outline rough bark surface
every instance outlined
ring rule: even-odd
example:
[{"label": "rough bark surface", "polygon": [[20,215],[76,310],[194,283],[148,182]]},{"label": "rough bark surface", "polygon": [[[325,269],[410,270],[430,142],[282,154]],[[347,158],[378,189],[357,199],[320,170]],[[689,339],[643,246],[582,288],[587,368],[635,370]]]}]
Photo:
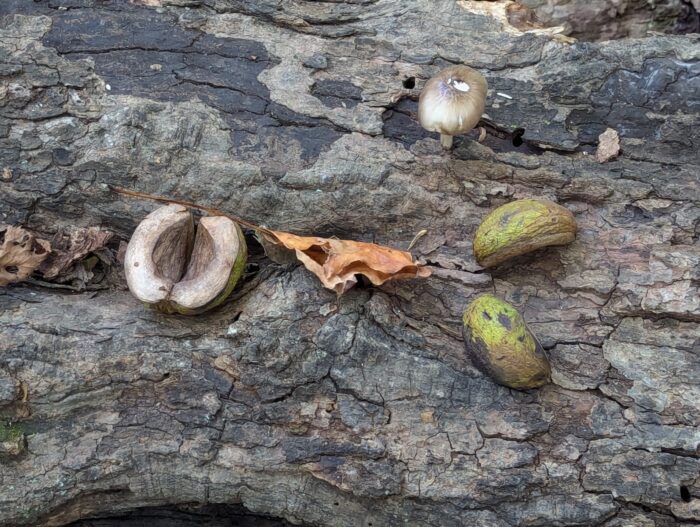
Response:
[{"label": "rough bark surface", "polygon": [[158,507],[144,507],[137,510],[111,516],[106,512],[107,518],[91,518],[71,523],[69,527],[224,527],[290,527],[294,525],[282,520],[265,518],[248,513],[242,506],[220,505],[179,505],[181,506]]},{"label": "rough bark surface", "polygon": [[680,33],[697,33],[700,26],[700,2],[696,0],[663,0],[659,2],[651,0],[520,0],[519,3],[534,10],[538,19],[547,25],[563,25],[567,34],[585,40],[606,40],[629,37],[637,38],[647,36],[651,33],[675,32]]},{"label": "rough bark surface", "polygon": [[[300,266],[279,266],[268,261],[250,238],[253,256],[243,285],[223,308],[196,318],[165,316],[144,309],[122,286],[80,293],[28,285],[0,289],[0,446],[0,525],[58,525],[95,515],[170,504],[239,504],[252,512],[320,526],[694,525],[700,522],[700,246],[700,136],[700,43],[697,35],[570,45],[506,26],[502,3],[443,0],[250,1],[168,0],[160,8],[98,0],[5,0],[0,3],[0,162],[0,222],[24,225],[48,237],[60,227],[101,225],[124,240],[153,205],[113,195],[106,184],[199,201],[280,230],[373,241],[405,249],[419,230],[428,229],[412,251],[433,269],[432,278],[355,289],[338,299]],[[519,307],[553,360],[553,385],[520,393],[496,385],[468,363],[459,334],[461,312],[471,298],[492,291]],[[537,252],[487,272],[474,262],[470,241],[480,220],[491,208],[518,197],[552,198],[574,212],[581,230],[574,245]],[[462,137],[451,154],[442,152],[437,136],[423,131],[414,118],[417,97],[427,77],[455,62],[479,68],[489,80],[488,136],[483,145]],[[609,127],[621,134],[621,157],[601,165],[593,157],[598,135]]]}]

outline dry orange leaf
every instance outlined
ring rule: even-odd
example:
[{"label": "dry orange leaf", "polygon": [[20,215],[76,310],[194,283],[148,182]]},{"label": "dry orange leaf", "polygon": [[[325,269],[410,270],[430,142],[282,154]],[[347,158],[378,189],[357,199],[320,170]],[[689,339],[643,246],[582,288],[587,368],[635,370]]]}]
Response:
[{"label": "dry orange leaf", "polygon": [[430,275],[430,270],[415,263],[410,253],[375,244],[355,241],[314,237],[303,237],[284,232],[264,230],[263,233],[269,241],[279,244],[295,252],[297,258],[306,268],[317,276],[325,287],[342,294],[356,284],[358,274],[364,275],[375,285],[380,285],[389,280],[404,278],[426,277]]},{"label": "dry orange leaf", "polygon": [[19,227],[10,226],[6,229],[3,243],[0,247],[0,286],[5,286],[10,283],[25,280],[38,268],[51,251],[51,247],[48,241],[36,238],[29,232]]},{"label": "dry orange leaf", "polygon": [[263,240],[263,245],[273,244],[294,252],[297,259],[310,271],[318,277],[326,288],[336,291],[339,295],[345,292],[357,283],[356,275],[364,275],[375,285],[380,285],[389,280],[430,276],[431,270],[414,262],[411,253],[370,243],[311,236],[305,237],[262,227],[219,210],[198,205],[191,202],[170,199],[119,188],[112,188],[118,193],[164,203],[173,203],[202,210],[213,215],[226,216],[244,226],[253,229]]}]

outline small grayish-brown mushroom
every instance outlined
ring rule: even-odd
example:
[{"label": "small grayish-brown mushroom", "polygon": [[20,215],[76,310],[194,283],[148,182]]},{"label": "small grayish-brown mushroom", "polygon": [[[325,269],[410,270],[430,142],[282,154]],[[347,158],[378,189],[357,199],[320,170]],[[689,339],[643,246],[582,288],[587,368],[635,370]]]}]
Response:
[{"label": "small grayish-brown mushroom", "polygon": [[441,71],[427,82],[420,95],[418,113],[420,123],[426,130],[440,133],[441,144],[446,149],[451,149],[454,135],[465,134],[475,127],[484,112],[488,86],[486,81],[480,73],[470,67],[458,65],[449,67]]},{"label": "small grayish-brown mushroom", "polygon": [[247,248],[243,234],[238,224],[226,217],[202,217],[195,233],[193,219],[189,210],[179,205],[169,205],[160,208],[148,215],[137,227],[127,247],[124,264],[127,282],[132,294],[145,303],[167,313],[197,314],[217,306],[227,298],[243,273],[247,255]]}]

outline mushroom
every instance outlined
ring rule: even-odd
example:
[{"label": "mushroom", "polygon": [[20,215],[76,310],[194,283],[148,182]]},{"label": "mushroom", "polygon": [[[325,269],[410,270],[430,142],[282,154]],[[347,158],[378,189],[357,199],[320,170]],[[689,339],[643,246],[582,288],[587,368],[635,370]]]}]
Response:
[{"label": "mushroom", "polygon": [[484,111],[488,86],[486,81],[480,73],[470,67],[458,65],[449,67],[441,71],[427,82],[420,95],[418,113],[420,124],[428,131],[439,132],[442,146],[446,149],[450,149],[453,142],[453,136],[466,133],[475,127]]},{"label": "mushroom", "polygon": [[226,217],[202,217],[195,232],[191,211],[180,205],[169,205],[153,211],[137,227],[127,247],[124,264],[127,283],[132,294],[146,304],[166,313],[197,314],[213,308],[223,302],[233,290],[245,267],[247,252],[245,239],[238,224]]}]

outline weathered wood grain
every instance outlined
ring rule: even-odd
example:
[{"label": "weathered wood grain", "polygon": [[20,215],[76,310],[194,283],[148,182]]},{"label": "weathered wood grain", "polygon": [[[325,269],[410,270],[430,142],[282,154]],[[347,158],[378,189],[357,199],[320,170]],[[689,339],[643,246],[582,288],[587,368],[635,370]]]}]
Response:
[{"label": "weathered wood grain", "polygon": [[[61,525],[93,515],[120,514],[135,508],[194,503],[241,505],[254,513],[322,526],[692,525],[700,521],[700,360],[700,252],[698,241],[700,210],[700,40],[697,35],[566,45],[536,33],[519,33],[493,14],[498,2],[432,0],[276,1],[168,0],[159,8],[95,0],[9,1],[0,2],[0,164],[12,177],[0,180],[0,222],[25,225],[47,236],[64,226],[103,226],[125,240],[153,205],[121,198],[108,190],[108,184],[207,203],[276,229],[365,240],[406,248],[419,230],[428,229],[412,251],[434,270],[430,279],[356,288],[338,300],[302,268],[277,266],[263,257],[253,238],[246,282],[223,308],[197,318],[166,317],[144,309],[123,287],[78,294],[28,285],[0,289],[0,421],[19,448],[0,450],[0,525]],[[492,291],[518,306],[552,358],[554,384],[533,392],[516,392],[496,385],[469,364],[459,337],[461,311],[476,294]],[[553,199],[574,212],[581,231],[574,245],[529,254],[488,272],[474,261],[470,242],[480,220],[490,209],[520,196]],[[459,138],[452,154],[442,152],[437,136],[421,130],[415,119],[417,95],[430,75],[453,62],[478,68],[489,81],[487,141]],[[598,135],[610,126],[621,136],[621,157],[601,165],[593,157]]]}]

